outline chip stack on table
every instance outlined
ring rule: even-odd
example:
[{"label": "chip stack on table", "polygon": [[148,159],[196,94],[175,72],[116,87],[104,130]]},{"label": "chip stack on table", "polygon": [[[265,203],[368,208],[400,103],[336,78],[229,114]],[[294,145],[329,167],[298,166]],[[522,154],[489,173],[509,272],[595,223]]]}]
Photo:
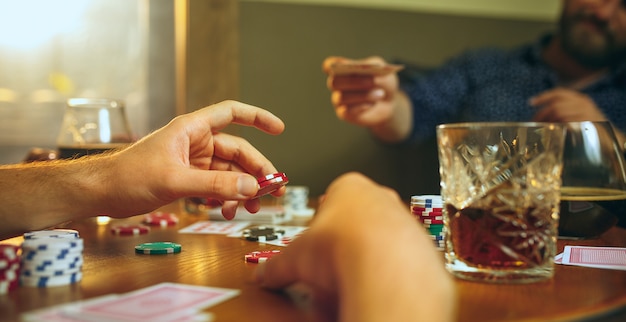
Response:
[{"label": "chip stack on table", "polygon": [[82,279],[83,251],[83,241],[76,230],[64,229],[53,229],[49,230],[27,232],[24,235],[24,241],[21,246],[22,250],[21,259],[21,268],[19,280],[22,286],[41,287],[49,287],[65,285],[76,283]]},{"label": "chip stack on table", "polygon": [[19,280],[18,280],[20,265],[19,250],[19,246],[8,244],[0,244],[0,294],[6,294],[11,291],[17,289],[19,286]]},{"label": "chip stack on table", "polygon": [[411,212],[416,218],[426,229],[432,238],[437,249],[443,250],[445,245],[444,236],[443,205],[441,196],[437,195],[417,195],[411,197],[411,203],[410,208]]},{"label": "chip stack on table", "polygon": [[309,188],[306,186],[287,186],[285,194],[283,197],[283,204],[288,215],[295,217],[312,217],[316,211],[312,208],[308,207],[309,198],[308,200]]}]

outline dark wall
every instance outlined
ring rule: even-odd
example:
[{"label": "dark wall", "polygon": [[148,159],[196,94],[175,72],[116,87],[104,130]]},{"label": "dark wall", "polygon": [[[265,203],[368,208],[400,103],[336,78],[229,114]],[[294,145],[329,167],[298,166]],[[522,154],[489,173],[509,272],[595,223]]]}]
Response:
[{"label": "dark wall", "polygon": [[242,129],[241,134],[245,136],[273,161],[278,169],[287,173],[293,184],[310,186],[312,195],[320,195],[335,177],[347,171],[361,171],[381,183],[396,188],[404,198],[415,194],[438,193],[438,167],[435,144],[431,142],[411,151],[403,151],[377,143],[364,129],[339,121],[334,114],[321,65],[324,58],[330,55],[341,55],[358,58],[377,54],[388,59],[401,59],[426,67],[434,67],[461,51],[479,46],[492,45],[508,48],[533,40],[541,34],[552,29],[552,22],[514,21],[499,19],[425,14],[410,12],[317,6],[241,2],[240,6],[241,56],[241,100],[270,110],[286,121],[287,129],[281,136],[273,137],[254,130]]}]

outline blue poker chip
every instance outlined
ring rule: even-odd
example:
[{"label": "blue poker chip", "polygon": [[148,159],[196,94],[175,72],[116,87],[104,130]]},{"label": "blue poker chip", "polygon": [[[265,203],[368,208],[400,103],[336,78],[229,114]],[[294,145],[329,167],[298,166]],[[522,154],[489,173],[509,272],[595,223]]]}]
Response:
[{"label": "blue poker chip", "polygon": [[44,251],[39,251],[35,250],[25,251],[22,254],[22,260],[31,261],[47,259],[52,260],[62,260],[68,258],[79,256],[82,252],[82,249],[76,248],[70,248],[68,249],[59,249]]},{"label": "blue poker chip", "polygon": [[19,273],[23,276],[37,276],[41,277],[48,276],[58,276],[67,275],[79,272],[82,270],[82,262],[73,265],[69,265],[75,267],[70,267],[66,269],[44,269],[40,270],[36,268],[37,269],[22,269]]},{"label": "blue poker chip", "polygon": [[45,261],[37,263],[32,263],[22,262],[23,270],[39,271],[43,272],[47,271],[64,270],[68,270],[73,269],[77,267],[81,267],[83,263],[82,256],[81,258],[77,258],[73,260],[63,261],[64,262],[58,261]]},{"label": "blue poker chip", "polygon": [[76,283],[82,280],[82,272],[77,272],[72,274],[57,276],[28,276],[20,275],[19,281],[21,286],[40,287],[49,287],[67,285]]}]

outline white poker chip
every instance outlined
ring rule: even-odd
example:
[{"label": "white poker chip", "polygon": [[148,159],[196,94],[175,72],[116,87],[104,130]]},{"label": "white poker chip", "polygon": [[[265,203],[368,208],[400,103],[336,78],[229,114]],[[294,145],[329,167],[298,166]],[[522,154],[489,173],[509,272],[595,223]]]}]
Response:
[{"label": "white poker chip", "polygon": [[26,240],[22,243],[22,247],[23,251],[34,250],[42,251],[49,250],[63,249],[78,248],[83,249],[83,239],[50,238],[42,238],[40,239],[30,239]]},{"label": "white poker chip", "polygon": [[71,270],[83,266],[83,261],[82,257],[72,259],[63,261],[52,261],[30,262],[22,262],[22,271],[28,271],[51,272],[61,270]]},{"label": "white poker chip", "polygon": [[34,287],[49,287],[66,285],[73,284],[82,280],[82,273],[80,272],[59,276],[27,276],[21,275],[19,279],[21,285],[25,286]]},{"label": "white poker chip", "polygon": [[27,232],[23,234],[24,239],[29,239],[50,238],[65,238],[72,239],[79,238],[79,234],[77,230],[67,229],[52,229],[50,230],[44,230]]},{"label": "white poker chip", "polygon": [[22,276],[55,276],[66,275],[74,273],[81,271],[83,266],[83,262],[81,261],[69,266],[70,267],[56,268],[51,266],[43,267],[43,269],[33,268],[22,268],[20,272]]}]

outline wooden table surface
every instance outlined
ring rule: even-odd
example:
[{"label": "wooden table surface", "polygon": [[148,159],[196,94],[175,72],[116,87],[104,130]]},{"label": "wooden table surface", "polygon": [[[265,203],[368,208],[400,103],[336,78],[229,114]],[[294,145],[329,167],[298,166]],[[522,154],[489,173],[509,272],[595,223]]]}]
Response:
[{"label": "wooden table surface", "polygon": [[[178,225],[168,228],[153,228],[149,234],[134,236],[117,236],[110,233],[110,225],[122,223],[140,223],[140,216],[123,219],[114,219],[107,225],[99,225],[92,219],[68,223],[64,227],[78,230],[85,243],[82,281],[74,285],[46,288],[21,287],[7,295],[0,295],[0,321],[14,321],[19,319],[20,314],[32,310],[113,293],[123,293],[165,282],[239,289],[242,293],[236,297],[206,310],[215,315],[215,321],[249,321],[253,315],[254,321],[302,321],[306,319],[306,313],[294,303],[290,297],[281,292],[272,292],[259,288],[252,280],[255,264],[244,262],[244,254],[251,251],[277,249],[282,247],[261,244],[221,235],[179,234],[178,230],[200,220],[208,220],[205,216],[185,214],[178,203],[163,209],[178,213],[181,220]],[[459,296],[459,321],[622,321],[626,321],[626,271],[557,265],[555,277],[549,281],[522,285],[505,285],[487,284],[457,280]],[[626,246],[626,229],[614,228],[600,238],[585,240],[560,240],[558,252],[566,245]],[[169,241],[180,243],[183,247],[181,254],[159,255],[139,255],[134,253],[134,246],[142,242]],[[19,243],[21,238],[15,238],[4,242]]]}]

